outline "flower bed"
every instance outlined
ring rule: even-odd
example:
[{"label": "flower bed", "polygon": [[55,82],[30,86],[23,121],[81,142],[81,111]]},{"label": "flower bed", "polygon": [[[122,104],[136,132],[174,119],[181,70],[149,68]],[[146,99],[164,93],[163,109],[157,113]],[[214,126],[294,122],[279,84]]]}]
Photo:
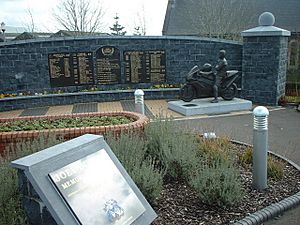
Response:
[{"label": "flower bed", "polygon": [[37,137],[42,134],[46,135],[51,133],[59,136],[63,136],[64,139],[70,139],[87,133],[94,134],[104,134],[108,132],[120,133],[121,131],[138,130],[142,130],[149,120],[146,116],[137,113],[124,111],[122,112],[107,112],[85,113],[73,114],[54,116],[43,116],[23,117],[0,119],[0,123],[4,124],[5,122],[25,120],[34,120],[43,119],[52,120],[64,118],[72,118],[104,116],[123,116],[129,118],[134,121],[127,124],[114,125],[102,126],[96,126],[68,128],[62,128],[43,130],[15,131],[5,132],[0,132],[0,153],[11,143],[15,143],[25,139],[26,140],[31,140]]}]

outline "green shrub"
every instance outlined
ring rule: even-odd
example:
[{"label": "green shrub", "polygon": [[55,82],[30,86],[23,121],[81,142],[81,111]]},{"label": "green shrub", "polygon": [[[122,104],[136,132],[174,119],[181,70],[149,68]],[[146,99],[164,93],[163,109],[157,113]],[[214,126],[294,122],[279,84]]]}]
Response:
[{"label": "green shrub", "polygon": [[282,179],[284,174],[283,167],[282,163],[281,163],[277,160],[271,157],[268,158],[268,162],[267,171],[268,177],[272,178],[276,180],[280,180]]},{"label": "green shrub", "polygon": [[24,213],[21,207],[20,201],[20,197],[18,191],[18,182],[17,173],[14,169],[9,166],[8,162],[2,160],[0,167],[0,183],[1,181],[0,190],[0,225],[5,225],[9,224],[14,225],[24,224],[25,218]]},{"label": "green shrub", "polygon": [[195,137],[189,133],[188,135],[184,130],[178,129],[175,125],[172,120],[162,121],[158,119],[157,121],[148,125],[145,130],[147,143],[147,154],[159,162],[159,164],[166,172],[170,176],[176,179],[186,179],[189,175],[189,174],[194,172],[199,165],[200,161],[196,154],[197,146],[197,142]]},{"label": "green shrub", "polygon": [[17,194],[15,194],[15,195],[8,199],[8,200],[4,205],[0,205],[0,225],[28,225],[28,223],[26,221],[26,217],[23,210],[21,206],[20,200],[20,196]]},{"label": "green shrub", "polygon": [[140,189],[147,200],[152,203],[159,197],[163,187],[163,173],[155,167],[155,163],[152,161],[148,159],[148,160],[143,161],[140,166],[133,169],[129,171],[130,175]]},{"label": "green shrub", "polygon": [[20,195],[18,189],[18,183],[17,170],[10,167],[9,163],[13,160],[33,153],[56,144],[57,144],[63,140],[52,135],[51,135],[47,137],[41,136],[37,138],[33,141],[21,142],[14,145],[9,146],[5,151],[4,156],[0,156],[0,214],[0,225],[27,225],[24,212],[20,202]]},{"label": "green shrub", "polygon": [[195,176],[191,177],[189,182],[196,191],[203,202],[210,205],[217,205],[223,207],[231,206],[238,202],[242,199],[243,195],[242,185],[239,174],[239,171],[226,161],[222,161],[211,164],[203,164],[202,170],[199,170]]},{"label": "green shrub", "polygon": [[247,147],[245,151],[238,155],[239,161],[242,165],[244,167],[249,167],[250,164],[251,166],[253,159],[253,153],[252,148],[248,147]]},{"label": "green shrub", "polygon": [[148,201],[153,202],[159,195],[162,189],[163,181],[163,171],[158,168],[151,157],[147,157],[146,152],[145,142],[143,138],[135,134],[127,133],[121,133],[119,137],[115,138],[112,134],[106,135],[107,142],[128,173],[135,182]]},{"label": "green shrub", "polygon": [[232,144],[231,144],[229,139],[225,137],[221,137],[214,139],[207,139],[200,137],[197,138],[198,144],[198,155],[203,158],[204,157],[208,163],[214,164],[221,161],[232,161],[233,157],[231,152],[230,149],[232,148]]},{"label": "green shrub", "polygon": [[[271,179],[279,180],[283,178],[284,172],[282,163],[281,163],[273,157],[269,155],[268,154],[267,163],[267,172],[268,178],[273,178]],[[253,152],[252,148],[248,147],[243,153],[239,155],[239,160],[241,164],[245,167],[248,167],[252,165],[253,157]]]},{"label": "green shrub", "polygon": [[147,151],[147,155],[156,160],[160,163],[161,168],[166,168],[167,166],[167,161],[165,152],[162,151],[162,143],[165,141],[170,139],[170,136],[172,132],[172,129],[173,125],[170,120],[163,121],[158,118],[156,118],[156,120],[152,123],[148,124],[148,125],[145,129],[145,140],[147,141],[146,145]]}]

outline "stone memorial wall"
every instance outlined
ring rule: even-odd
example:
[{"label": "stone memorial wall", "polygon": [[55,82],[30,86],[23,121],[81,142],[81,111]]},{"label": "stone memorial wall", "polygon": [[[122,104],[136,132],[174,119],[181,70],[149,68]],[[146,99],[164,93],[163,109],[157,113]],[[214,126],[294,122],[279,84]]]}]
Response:
[{"label": "stone memorial wall", "polygon": [[242,70],[242,47],[241,43],[214,39],[191,37],[146,37],[126,36],[122,37],[100,36],[96,37],[55,38],[40,40],[13,41],[0,44],[0,90],[5,93],[36,92],[42,92],[58,89],[73,92],[78,90],[96,86],[107,90],[122,88],[143,88],[158,84],[176,84],[185,82],[185,74],[195,65],[202,65],[207,62],[215,66],[220,48],[227,51],[230,69]]},{"label": "stone memorial wall", "polygon": [[[230,70],[238,70],[242,74],[241,78],[237,83],[241,91],[239,96],[258,104],[277,105],[280,97],[284,95],[285,91],[287,60],[287,42],[290,32],[273,26],[269,24],[259,24],[259,26],[242,32],[243,44],[236,42],[225,40],[183,36],[161,36],[157,37],[141,36],[106,36],[66,38],[57,38],[38,40],[15,41],[0,43],[0,93],[21,93],[26,92],[37,93],[52,92],[58,89],[68,93],[76,92],[93,87],[103,90],[111,90],[147,88],[159,84],[181,84],[185,82],[185,76],[194,65],[202,66],[205,62],[216,66],[219,50],[224,49],[226,53],[226,57]],[[11,99],[10,102],[6,101],[0,105],[0,111],[6,110],[19,109],[23,103]],[[126,97],[121,93],[119,98],[112,98],[110,94],[104,99],[101,93],[96,95],[97,99],[88,99],[92,101],[119,100]],[[78,102],[78,97],[73,97],[62,103],[71,104]],[[54,105],[57,97],[47,101],[45,105]],[[29,106],[39,105],[37,101],[31,101]],[[165,96],[156,94],[157,97]]]}]

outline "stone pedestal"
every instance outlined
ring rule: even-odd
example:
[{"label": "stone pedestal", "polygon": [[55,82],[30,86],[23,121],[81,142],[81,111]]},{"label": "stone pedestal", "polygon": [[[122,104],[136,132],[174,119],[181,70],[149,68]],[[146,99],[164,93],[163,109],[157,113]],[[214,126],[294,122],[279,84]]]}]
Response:
[{"label": "stone pedestal", "polygon": [[268,105],[277,105],[279,99],[285,92],[286,75],[288,54],[287,56],[288,48],[288,37],[290,36],[290,32],[273,26],[275,19],[271,13],[266,12],[261,15],[259,19],[259,27],[247,30],[242,32],[243,40],[243,56],[242,73],[243,71],[242,80],[242,91],[241,96],[246,99],[253,101],[254,103]]},{"label": "stone pedestal", "polygon": [[168,102],[168,108],[186,116],[198,115],[209,114],[216,114],[229,113],[234,111],[238,111],[251,110],[252,106],[252,102],[248,100],[238,99],[240,98],[234,98],[234,99],[230,101],[226,101],[219,98],[219,102],[217,103],[211,103],[212,98],[204,98],[200,99],[196,99],[189,102],[185,102],[181,100],[177,101],[172,101]]}]

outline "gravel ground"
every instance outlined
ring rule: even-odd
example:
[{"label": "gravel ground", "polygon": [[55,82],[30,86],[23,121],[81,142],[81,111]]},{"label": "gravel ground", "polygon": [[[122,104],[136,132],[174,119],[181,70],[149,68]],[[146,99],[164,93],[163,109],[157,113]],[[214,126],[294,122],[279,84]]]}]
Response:
[{"label": "gravel ground", "polygon": [[[279,182],[272,179],[268,179],[268,188],[263,192],[258,192],[252,188],[252,173],[250,168],[239,167],[245,195],[239,204],[228,208],[221,208],[216,206],[212,206],[202,203],[200,199],[192,188],[182,181],[170,180],[166,181],[160,197],[154,205],[152,206],[158,215],[157,219],[151,225],[222,225],[231,224],[243,218],[248,215],[257,211],[271,204],[279,201],[300,191],[300,172],[286,162],[281,160],[280,160],[284,167],[284,176]],[[243,150],[242,145],[237,149]]]}]

